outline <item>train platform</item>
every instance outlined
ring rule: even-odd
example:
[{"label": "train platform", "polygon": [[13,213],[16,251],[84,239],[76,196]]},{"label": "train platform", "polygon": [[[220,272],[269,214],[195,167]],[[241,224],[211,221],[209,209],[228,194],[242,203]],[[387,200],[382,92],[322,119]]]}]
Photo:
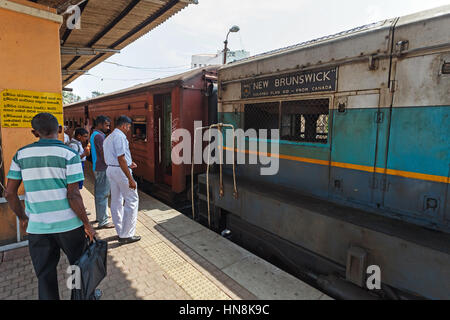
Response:
[{"label": "train platform", "polygon": [[[121,300],[255,300],[263,299],[308,300],[330,299],[328,296],[233,243],[146,194],[140,191],[140,204],[136,234],[142,236],[142,240],[135,243],[122,245],[118,243],[115,229],[98,230],[98,238],[108,241],[108,274],[99,287],[103,292],[102,299]],[[13,250],[0,252],[0,300],[37,299],[37,280],[34,273],[27,247]],[[68,260],[62,253],[59,267],[59,285],[61,299],[70,299],[70,291],[66,288]],[[95,220],[92,176],[88,176],[82,193],[91,221]]]}]

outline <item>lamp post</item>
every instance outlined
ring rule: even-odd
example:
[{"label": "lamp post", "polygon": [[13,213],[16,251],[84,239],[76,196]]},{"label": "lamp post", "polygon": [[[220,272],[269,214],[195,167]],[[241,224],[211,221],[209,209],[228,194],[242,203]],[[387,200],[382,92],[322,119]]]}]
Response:
[{"label": "lamp post", "polygon": [[229,30],[227,34],[226,39],[224,42],[225,45],[224,50],[224,55],[223,62],[224,66],[226,63],[227,57],[227,53],[228,47],[227,49],[228,41],[228,37],[231,32],[233,32],[234,33],[239,31],[241,29],[238,26],[234,25]]}]

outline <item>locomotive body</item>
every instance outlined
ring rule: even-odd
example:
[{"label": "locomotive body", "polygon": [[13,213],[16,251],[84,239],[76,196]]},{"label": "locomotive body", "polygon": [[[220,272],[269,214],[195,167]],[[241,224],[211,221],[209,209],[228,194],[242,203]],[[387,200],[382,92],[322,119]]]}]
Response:
[{"label": "locomotive body", "polygon": [[[219,69],[219,121],[245,130],[279,129],[279,139],[269,141],[278,144],[279,154],[272,154],[279,162],[279,172],[274,175],[261,175],[261,165],[237,164],[238,197],[234,197],[231,167],[227,167],[222,188],[217,174],[211,175],[207,184],[206,174],[199,177],[202,216],[206,216],[206,189],[210,188],[211,217],[214,229],[228,228],[237,242],[275,260],[300,275],[316,274],[312,278],[322,275],[339,274],[341,278],[357,286],[366,288],[367,266],[380,266],[382,284],[428,298],[450,298],[450,49],[450,5],[432,10],[376,23],[233,63]],[[264,153],[247,138],[246,147],[234,151],[248,155]],[[228,144],[226,152],[233,152]]]}]

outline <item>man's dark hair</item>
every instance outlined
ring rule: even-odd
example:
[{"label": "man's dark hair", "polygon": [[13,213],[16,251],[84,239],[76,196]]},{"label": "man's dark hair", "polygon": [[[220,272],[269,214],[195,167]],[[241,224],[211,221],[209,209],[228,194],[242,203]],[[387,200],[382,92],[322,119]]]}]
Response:
[{"label": "man's dark hair", "polygon": [[74,136],[75,138],[79,136],[82,136],[89,133],[85,128],[77,128],[74,133]]},{"label": "man's dark hair", "polygon": [[132,120],[128,117],[124,115],[120,116],[117,120],[116,125],[118,127],[126,123],[132,124]]},{"label": "man's dark hair", "polygon": [[47,136],[57,133],[59,128],[58,119],[57,121],[56,117],[49,113],[40,113],[33,117],[33,118],[31,122],[32,128],[38,132],[42,135]]},{"label": "man's dark hair", "polygon": [[95,126],[101,125],[107,122],[108,122],[112,123],[111,122],[110,118],[106,116],[101,115],[99,116],[95,119]]}]

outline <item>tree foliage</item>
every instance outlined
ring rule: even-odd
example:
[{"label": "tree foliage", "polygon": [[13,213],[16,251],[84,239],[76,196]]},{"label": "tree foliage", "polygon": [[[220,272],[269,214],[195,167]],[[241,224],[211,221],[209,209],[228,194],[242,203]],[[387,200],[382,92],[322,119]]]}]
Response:
[{"label": "tree foliage", "polygon": [[80,101],[81,99],[81,97],[71,92],[65,91],[63,91],[63,103],[64,105]]}]

